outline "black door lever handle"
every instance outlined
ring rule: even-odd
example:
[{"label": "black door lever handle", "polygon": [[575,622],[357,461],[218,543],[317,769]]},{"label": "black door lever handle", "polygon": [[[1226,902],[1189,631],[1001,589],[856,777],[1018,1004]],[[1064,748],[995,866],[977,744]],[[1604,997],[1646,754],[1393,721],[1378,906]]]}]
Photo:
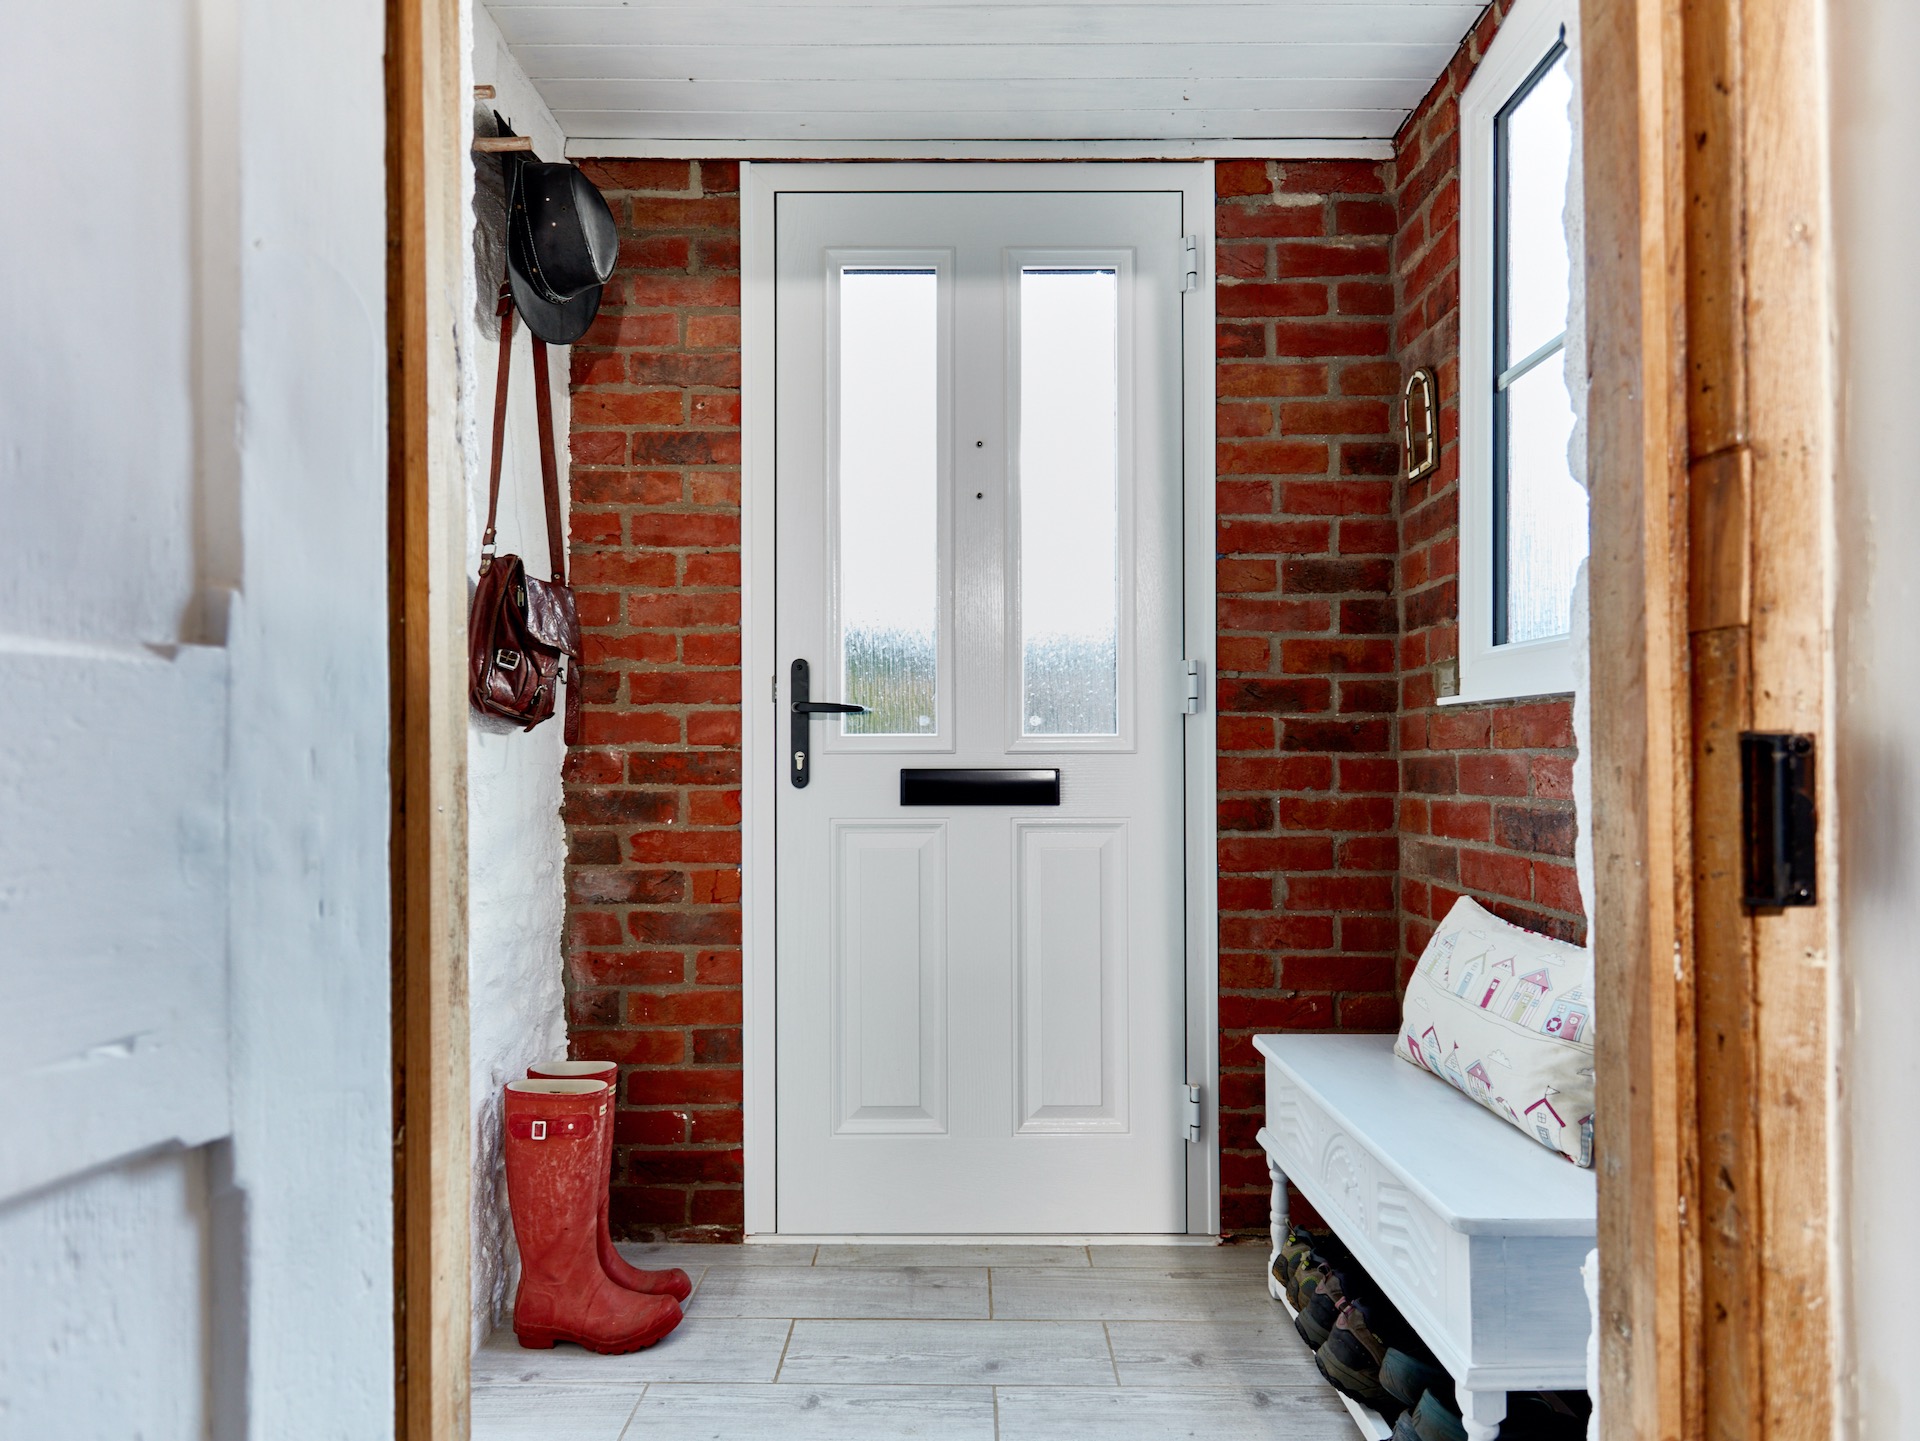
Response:
[{"label": "black door lever handle", "polygon": [[795,659],[791,666],[791,709],[789,762],[791,784],[798,789],[808,785],[810,749],[809,718],[816,714],[867,714],[867,707],[854,704],[815,702],[810,699],[810,668],[807,660]]}]

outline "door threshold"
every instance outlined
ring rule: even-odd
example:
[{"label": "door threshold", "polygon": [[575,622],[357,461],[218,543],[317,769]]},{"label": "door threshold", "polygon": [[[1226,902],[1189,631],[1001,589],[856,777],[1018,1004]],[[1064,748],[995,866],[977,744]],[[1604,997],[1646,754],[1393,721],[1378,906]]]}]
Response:
[{"label": "door threshold", "polygon": [[1223,1244],[1218,1235],[1139,1233],[928,1235],[881,1233],[830,1235],[786,1233],[748,1234],[743,1240],[750,1245],[911,1245],[1024,1246],[1047,1245],[1070,1246],[1176,1246],[1211,1247]]}]

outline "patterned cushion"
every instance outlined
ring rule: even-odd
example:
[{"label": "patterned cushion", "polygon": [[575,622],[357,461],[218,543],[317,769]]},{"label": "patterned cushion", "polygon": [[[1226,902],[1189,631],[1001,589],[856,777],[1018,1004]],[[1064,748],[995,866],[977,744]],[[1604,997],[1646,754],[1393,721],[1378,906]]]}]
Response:
[{"label": "patterned cushion", "polygon": [[1478,1103],[1581,1166],[1591,1166],[1595,1086],[1592,1026],[1592,960],[1590,952],[1510,925],[1463,896],[1454,906],[1429,942],[1407,987],[1396,1054],[1448,1082]]}]

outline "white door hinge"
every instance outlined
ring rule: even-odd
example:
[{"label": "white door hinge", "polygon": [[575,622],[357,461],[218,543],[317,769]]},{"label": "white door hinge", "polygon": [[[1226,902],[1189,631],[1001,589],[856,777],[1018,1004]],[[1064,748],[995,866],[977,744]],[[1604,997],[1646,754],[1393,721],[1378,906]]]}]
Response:
[{"label": "white door hinge", "polygon": [[1183,238],[1184,252],[1184,267],[1182,291],[1189,292],[1197,290],[1201,282],[1201,261],[1198,235],[1188,235]]},{"label": "white door hinge", "polygon": [[1194,659],[1185,659],[1184,666],[1183,712],[1187,714],[1199,714],[1202,708],[1202,675],[1201,662]]},{"label": "white door hinge", "polygon": [[1184,1087],[1184,1102],[1183,1106],[1184,1126],[1184,1137],[1186,1141],[1197,1143],[1201,1137],[1202,1114],[1201,1101],[1201,1087],[1190,1084]]}]

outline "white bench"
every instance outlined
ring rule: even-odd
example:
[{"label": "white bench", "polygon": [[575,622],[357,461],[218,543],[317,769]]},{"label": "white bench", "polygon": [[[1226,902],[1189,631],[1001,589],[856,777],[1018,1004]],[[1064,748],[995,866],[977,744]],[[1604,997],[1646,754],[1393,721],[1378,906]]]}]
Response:
[{"label": "white bench", "polygon": [[1508,1391],[1583,1389],[1590,1321],[1580,1268],[1597,1235],[1595,1176],[1540,1146],[1440,1081],[1392,1055],[1392,1036],[1271,1035],[1254,1038],[1266,1061],[1266,1126],[1258,1133],[1272,1176],[1272,1244],[1276,1255],[1286,1231],[1289,1183],[1311,1203],[1454,1377],[1470,1441],[1492,1441],[1506,1412]]}]

